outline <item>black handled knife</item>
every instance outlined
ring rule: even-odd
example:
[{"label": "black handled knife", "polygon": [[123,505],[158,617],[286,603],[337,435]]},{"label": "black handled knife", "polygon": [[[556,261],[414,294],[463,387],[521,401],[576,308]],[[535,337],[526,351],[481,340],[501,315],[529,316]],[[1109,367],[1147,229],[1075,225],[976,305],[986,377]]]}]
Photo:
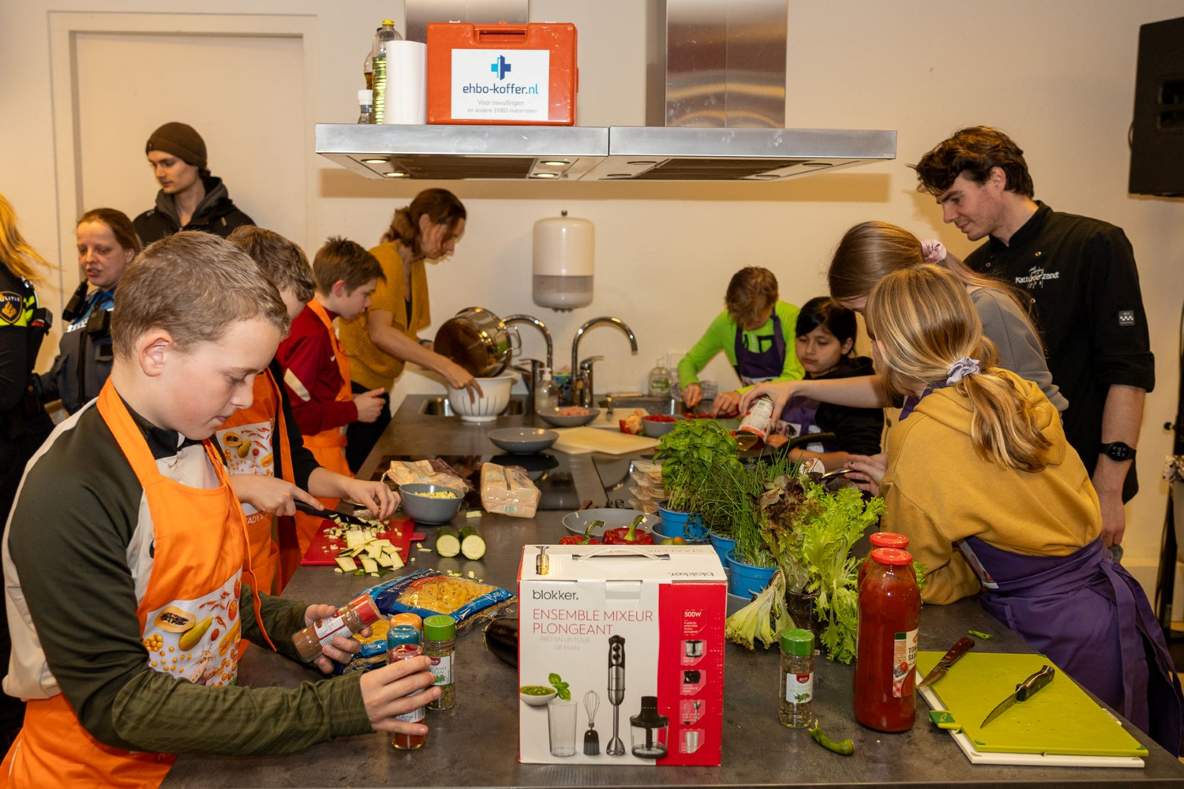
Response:
[{"label": "black handled knife", "polygon": [[1027,701],[1037,692],[1048,685],[1054,679],[1055,671],[1050,665],[1045,665],[1017,685],[1015,691],[996,706],[980,724],[980,728],[984,727],[1008,710],[1014,703]]},{"label": "black handled knife", "polygon": [[975,642],[967,637],[962,637],[951,647],[932,669],[928,672],[917,686],[918,689],[935,683],[943,677],[950,668],[967,652],[974,647]]}]

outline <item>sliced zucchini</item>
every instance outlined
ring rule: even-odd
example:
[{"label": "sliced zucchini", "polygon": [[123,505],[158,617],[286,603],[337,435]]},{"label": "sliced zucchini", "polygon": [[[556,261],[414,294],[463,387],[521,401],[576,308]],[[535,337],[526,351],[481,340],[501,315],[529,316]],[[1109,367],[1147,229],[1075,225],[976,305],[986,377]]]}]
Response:
[{"label": "sliced zucchini", "polygon": [[486,545],[485,541],[476,528],[472,526],[466,525],[461,528],[459,532],[460,540],[460,550],[466,559],[473,560],[479,560],[486,554]]},{"label": "sliced zucchini", "polygon": [[353,558],[340,556],[335,560],[339,568],[344,572],[352,572],[358,569],[357,565]]},{"label": "sliced zucchini", "polygon": [[375,560],[367,556],[360,557],[363,570],[368,573],[373,574],[378,572],[378,565]]},{"label": "sliced zucchini", "polygon": [[452,558],[457,556],[461,551],[461,542],[459,534],[455,529],[446,527],[441,527],[437,533],[435,544],[435,548],[438,555],[444,558]]}]

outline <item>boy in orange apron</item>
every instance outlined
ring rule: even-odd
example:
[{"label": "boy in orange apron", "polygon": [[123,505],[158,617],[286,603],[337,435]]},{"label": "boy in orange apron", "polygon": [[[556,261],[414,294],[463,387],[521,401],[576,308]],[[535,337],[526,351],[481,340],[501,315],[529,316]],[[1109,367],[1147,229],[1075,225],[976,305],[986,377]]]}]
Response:
[{"label": "boy in orange apron", "polygon": [[[311,450],[321,467],[348,476],[350,472],[345,453],[345,427],[354,421],[374,422],[384,406],[381,388],[354,396],[351,391],[349,361],[339,343],[333,324],[334,317],[351,320],[365,311],[383,273],[378,261],[361,246],[344,238],[330,238],[316,254],[313,264],[316,292],[302,312],[293,320],[290,332],[277,351],[276,360],[283,369],[283,380],[306,447]],[[297,539],[302,556],[320,527],[321,517],[296,514]],[[337,498],[321,498],[323,505],[331,509],[337,505]]]},{"label": "boy in orange apron", "polygon": [[[344,496],[367,506],[376,517],[384,520],[392,514],[399,500],[382,482],[363,481],[322,468],[303,442],[285,392],[276,384],[283,374],[274,358],[268,369],[256,377],[252,405],[233,414],[214,435],[231,474],[230,481],[246,515],[252,565],[262,592],[280,593],[303,558],[298,546],[293,518],[296,499],[318,507],[323,506],[312,494],[330,497]],[[227,240],[252,257],[262,273],[278,290],[291,320],[295,320],[312,297],[314,288],[311,269],[302,249],[276,232],[254,226],[244,226],[231,233]]]},{"label": "boy in orange apron", "polygon": [[[210,436],[231,413],[250,405],[255,377],[272,356],[288,320],[281,299],[247,256],[214,235],[184,231],[150,247],[126,271],[111,325],[115,358],[112,373],[99,398],[62,423],[28,466],[2,541],[13,655],[3,682],[5,692],[28,701],[24,727],[0,766],[0,786],[158,786],[178,751],[232,754],[288,752],[326,739],[377,730],[425,733],[425,725],[400,723],[394,717],[438,696],[434,689],[406,698],[432,682],[426,658],[291,688],[236,688],[239,635],[296,660],[292,634],[334,611],[333,606],[298,603],[254,592],[244,519]],[[351,639],[336,638],[315,662],[325,672],[357,649]]]}]

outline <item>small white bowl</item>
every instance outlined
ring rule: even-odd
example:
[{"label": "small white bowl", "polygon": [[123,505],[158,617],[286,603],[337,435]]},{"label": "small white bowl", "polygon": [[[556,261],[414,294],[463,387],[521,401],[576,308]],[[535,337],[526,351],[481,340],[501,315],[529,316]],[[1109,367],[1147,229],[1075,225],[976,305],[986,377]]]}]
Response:
[{"label": "small white bowl", "polygon": [[520,687],[519,695],[522,701],[524,701],[527,705],[537,707],[545,706],[556,696],[556,692],[552,687],[547,695],[533,695],[522,692]]},{"label": "small white bowl", "polygon": [[453,410],[464,422],[477,424],[493,422],[509,403],[514,380],[514,376],[500,376],[491,378],[475,378],[484,393],[475,399],[471,399],[469,390],[449,388],[448,397]]}]

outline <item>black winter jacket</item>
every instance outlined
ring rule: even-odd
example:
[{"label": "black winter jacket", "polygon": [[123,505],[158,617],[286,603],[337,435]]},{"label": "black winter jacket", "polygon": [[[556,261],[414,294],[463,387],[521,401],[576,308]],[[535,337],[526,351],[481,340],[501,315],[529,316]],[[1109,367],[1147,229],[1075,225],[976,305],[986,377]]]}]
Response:
[{"label": "black winter jacket", "polygon": [[188,224],[181,227],[173,196],[159,191],[156,198],[156,206],[136,217],[133,223],[134,228],[144,245],[148,244],[183,230],[203,231],[226,238],[236,227],[255,224],[252,218],[236,207],[221,179],[213,176],[202,176],[206,194]]}]

